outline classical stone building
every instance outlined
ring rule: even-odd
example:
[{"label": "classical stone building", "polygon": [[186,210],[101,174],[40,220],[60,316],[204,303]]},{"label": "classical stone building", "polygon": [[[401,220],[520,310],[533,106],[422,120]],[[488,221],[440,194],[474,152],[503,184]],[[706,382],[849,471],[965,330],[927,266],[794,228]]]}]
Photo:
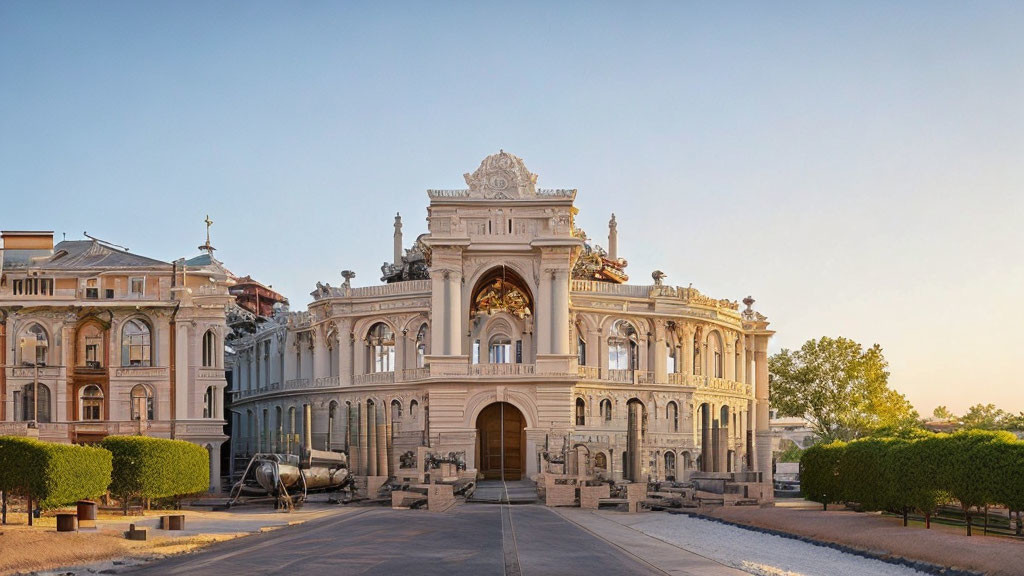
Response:
[{"label": "classical stone building", "polygon": [[770,483],[771,447],[768,425],[767,319],[748,305],[742,312],[735,301],[707,297],[694,288],[667,286],[657,271],[652,285],[626,285],[626,261],[618,256],[614,215],[610,223],[607,251],[591,244],[574,223],[576,190],[543,190],[519,157],[503,152],[487,157],[473,174],[465,174],[468,190],[429,190],[428,231],[403,251],[401,218],[396,217],[392,262],[382,266],[384,284],[365,287],[350,286],[354,274],[345,270],[343,286],[318,284],[308,311],[282,313],[233,344],[233,449],[239,460],[255,452],[290,452],[302,444],[304,406],[312,406],[312,444],[319,449],[347,450],[355,475],[394,476],[410,465],[418,447],[465,459],[468,474],[513,479],[532,477],[558,458],[569,460],[570,469],[616,479],[685,479],[696,473],[743,473]]},{"label": "classical stone building", "polygon": [[188,440],[204,446],[211,452],[211,487],[220,490],[220,445],[225,441],[223,416],[225,309],[235,299],[227,293],[232,277],[214,257],[208,238],[204,253],[192,260],[169,263],[145,257],[96,239],[54,242],[52,232],[3,232],[0,253],[0,435],[25,435],[56,442],[92,443],[112,434],[136,434]]}]

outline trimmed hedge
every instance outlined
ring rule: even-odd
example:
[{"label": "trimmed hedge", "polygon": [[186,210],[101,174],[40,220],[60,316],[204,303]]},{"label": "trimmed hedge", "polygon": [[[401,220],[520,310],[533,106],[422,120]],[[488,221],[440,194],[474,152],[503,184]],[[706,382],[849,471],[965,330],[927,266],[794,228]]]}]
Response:
[{"label": "trimmed hedge", "polygon": [[821,503],[827,508],[828,504],[842,501],[842,490],[839,480],[839,461],[846,446],[843,442],[838,441],[830,444],[821,444],[815,445],[805,450],[800,461],[800,471],[801,489],[807,499]]},{"label": "trimmed hedge", "polygon": [[100,444],[113,454],[113,472],[110,488],[111,494],[124,501],[137,497],[149,499],[176,497],[204,492],[209,489],[209,455],[206,449],[198,445],[185,441],[135,436],[108,436]]},{"label": "trimmed hedge", "polygon": [[905,514],[912,510],[920,511],[928,520],[940,505],[954,501],[960,505],[967,519],[969,535],[971,510],[991,505],[999,505],[1019,514],[1024,508],[1024,443],[1010,433],[973,430],[946,435],[935,435],[911,439],[871,438],[842,443],[814,446],[806,450],[801,460],[801,486],[807,499],[822,503],[853,502],[868,510],[883,510]]},{"label": "trimmed hedge", "polygon": [[108,450],[87,446],[50,443],[22,437],[0,437],[0,490],[35,499],[41,509],[50,509],[73,504],[79,500],[96,497],[104,493],[110,483],[112,470],[112,458]]}]

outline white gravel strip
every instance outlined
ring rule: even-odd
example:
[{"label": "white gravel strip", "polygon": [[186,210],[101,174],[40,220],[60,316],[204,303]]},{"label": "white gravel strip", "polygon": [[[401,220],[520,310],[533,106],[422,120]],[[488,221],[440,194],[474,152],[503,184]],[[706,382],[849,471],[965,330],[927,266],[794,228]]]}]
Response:
[{"label": "white gravel strip", "polygon": [[900,566],[792,539],[682,515],[659,515],[632,525],[634,529],[735,568],[761,576],[919,576],[925,573],[904,566]]}]

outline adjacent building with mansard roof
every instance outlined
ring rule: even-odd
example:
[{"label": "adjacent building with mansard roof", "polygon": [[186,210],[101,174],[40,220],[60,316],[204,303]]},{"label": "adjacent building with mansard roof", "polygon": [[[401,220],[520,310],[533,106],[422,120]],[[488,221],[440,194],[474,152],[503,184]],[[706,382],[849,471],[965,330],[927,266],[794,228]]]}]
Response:
[{"label": "adjacent building with mansard roof", "polygon": [[137,255],[121,247],[92,238],[54,243],[52,232],[3,231],[0,254],[0,435],[31,435],[47,441],[89,443],[112,434],[139,434],[188,440],[207,447],[211,453],[211,486],[220,489],[220,445],[225,441],[222,399],[226,383],[223,364],[225,309],[234,302],[227,289],[233,282],[231,274],[214,258],[208,239],[199,263],[169,263]]},{"label": "adjacent building with mansard roof", "polygon": [[[575,190],[544,190],[519,157],[503,152],[485,158],[475,173],[465,175],[467,189],[428,191],[428,232],[404,250],[400,218],[396,218],[393,259],[382,267],[381,285],[352,287],[353,272],[345,271],[341,287],[318,283],[307,311],[281,313],[233,343],[233,450],[240,460],[254,452],[293,452],[302,442],[304,406],[311,405],[313,447],[347,451],[355,475],[396,476],[422,445],[437,453],[464,455],[468,474],[513,479],[535,476],[556,454],[570,452],[578,471],[615,479],[685,479],[696,473],[717,474],[742,473],[770,485],[771,447],[768,424],[767,319],[747,305],[743,311],[734,300],[711,298],[692,287],[669,287],[659,271],[650,285],[627,284],[627,262],[617,254],[616,222],[610,221],[607,251],[592,244],[575,224]],[[770,498],[770,488],[756,497]]]}]

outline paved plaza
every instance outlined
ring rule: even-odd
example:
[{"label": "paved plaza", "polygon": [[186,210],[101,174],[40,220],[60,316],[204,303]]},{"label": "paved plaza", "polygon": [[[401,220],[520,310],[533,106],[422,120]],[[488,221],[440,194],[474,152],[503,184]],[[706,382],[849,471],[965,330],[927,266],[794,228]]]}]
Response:
[{"label": "paved plaza", "polygon": [[[332,515],[302,524],[215,545],[201,553],[171,558],[125,570],[127,574],[151,575],[316,574],[400,575],[405,574],[448,576],[469,575],[578,575],[611,574],[621,575],[690,574],[733,576],[743,573],[605,520],[591,519],[584,529],[560,513],[539,505],[502,505],[476,504],[459,506],[446,513],[378,508],[345,508]],[[622,542],[623,535],[633,539]]]}]

